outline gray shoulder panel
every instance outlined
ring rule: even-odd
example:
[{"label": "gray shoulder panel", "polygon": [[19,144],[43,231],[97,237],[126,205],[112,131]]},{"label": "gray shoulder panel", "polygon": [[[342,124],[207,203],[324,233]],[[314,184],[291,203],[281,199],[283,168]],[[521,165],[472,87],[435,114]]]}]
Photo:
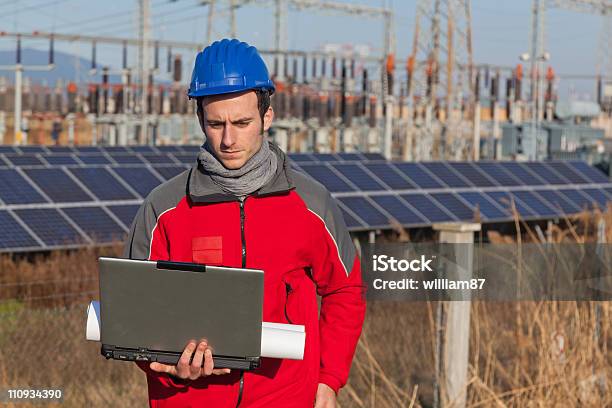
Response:
[{"label": "gray shoulder panel", "polygon": [[175,207],[186,196],[186,188],[190,170],[186,171],[165,182],[153,189],[145,199],[132,223],[128,237],[123,252],[123,257],[133,259],[148,259],[150,248],[151,237],[153,229],[157,223],[158,218],[166,211]]},{"label": "gray shoulder panel", "polygon": [[304,202],[309,210],[317,215],[324,223],[332,238],[336,243],[341,260],[346,270],[347,276],[350,272],[356,255],[356,250],[351,239],[342,214],[335,199],[331,195],[329,191],[321,184],[315,180],[295,170],[290,170],[290,176],[297,192]]}]

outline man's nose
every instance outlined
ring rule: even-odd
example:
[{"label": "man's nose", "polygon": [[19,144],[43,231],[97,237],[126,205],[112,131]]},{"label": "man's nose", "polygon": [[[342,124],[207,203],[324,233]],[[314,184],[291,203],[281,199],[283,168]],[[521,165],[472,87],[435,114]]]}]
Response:
[{"label": "man's nose", "polygon": [[227,147],[231,147],[235,142],[234,132],[233,132],[231,124],[228,123],[224,126],[223,131],[222,139],[221,141],[223,146]]}]

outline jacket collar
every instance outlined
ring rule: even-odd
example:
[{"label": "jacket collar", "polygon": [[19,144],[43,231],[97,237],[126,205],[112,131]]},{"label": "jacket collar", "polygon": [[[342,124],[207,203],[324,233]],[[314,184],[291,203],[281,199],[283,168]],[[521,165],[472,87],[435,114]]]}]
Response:
[{"label": "jacket collar", "polygon": [[[187,194],[192,203],[215,203],[237,201],[237,197],[226,193],[215,183],[199,164],[197,160],[190,172],[187,183]],[[286,193],[295,188],[289,174],[290,167],[287,155],[274,143],[269,142],[271,151],[277,155],[278,161],[277,169],[274,176],[268,183],[249,195],[259,197]]]}]

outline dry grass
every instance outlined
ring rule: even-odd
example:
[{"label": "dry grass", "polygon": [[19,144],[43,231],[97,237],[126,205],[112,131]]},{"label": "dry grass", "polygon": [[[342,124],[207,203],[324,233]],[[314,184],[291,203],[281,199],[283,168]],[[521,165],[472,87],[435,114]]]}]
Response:
[{"label": "dry grass", "polygon": [[[146,378],[134,365],[103,359],[99,354],[99,344],[84,341],[85,311],[87,300],[97,297],[96,260],[99,255],[118,255],[119,246],[100,249],[91,248],[70,252],[59,252],[31,259],[0,258],[0,387],[59,387],[65,390],[65,407],[100,406],[147,406]],[[468,394],[468,407],[612,407],[612,338],[611,333],[612,309],[609,302],[473,302],[472,307]],[[427,407],[432,405],[434,377],[434,302],[370,302],[363,334],[358,346],[349,382],[339,396],[340,407]],[[612,220],[609,212],[566,221],[567,225],[551,232],[555,242],[590,242],[599,219],[605,216],[608,228],[605,235],[612,241]],[[539,236],[522,223],[521,242],[536,242]],[[492,234],[490,238],[502,242],[509,238]]]}]

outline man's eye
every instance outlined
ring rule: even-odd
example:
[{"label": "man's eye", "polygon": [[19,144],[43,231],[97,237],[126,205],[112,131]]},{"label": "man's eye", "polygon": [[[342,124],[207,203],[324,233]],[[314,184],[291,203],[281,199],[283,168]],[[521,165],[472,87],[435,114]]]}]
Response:
[{"label": "man's eye", "polygon": [[250,122],[239,122],[235,124],[237,125],[236,126],[240,128],[243,128],[248,126]]},{"label": "man's eye", "polygon": [[218,129],[222,127],[223,125],[219,123],[209,123],[209,126],[214,129]]}]

